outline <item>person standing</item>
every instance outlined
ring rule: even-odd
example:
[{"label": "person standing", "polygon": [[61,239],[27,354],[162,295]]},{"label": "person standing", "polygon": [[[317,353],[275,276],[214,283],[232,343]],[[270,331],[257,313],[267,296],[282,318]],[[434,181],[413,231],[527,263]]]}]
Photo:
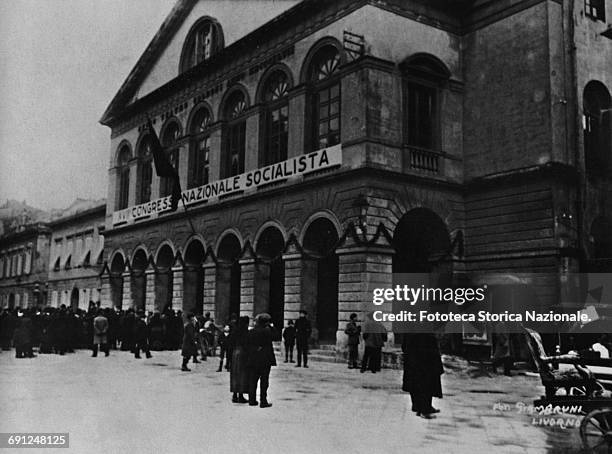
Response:
[{"label": "person standing", "polygon": [[361,327],[357,325],[357,314],[353,312],[350,316],[350,319],[345,330],[345,334],[347,334],[348,338],[348,369],[354,369],[358,368],[358,348],[360,341]]},{"label": "person standing", "polygon": [[218,337],[218,344],[220,348],[220,352],[219,356],[220,360],[219,365],[217,372],[222,372],[224,360],[227,352],[227,348],[229,336],[230,328],[227,324],[223,329],[223,331],[219,330]]},{"label": "person standing", "polygon": [[134,352],[136,360],[141,358],[140,353],[141,349],[146,355],[146,358],[151,358],[152,356],[150,352],[149,343],[149,328],[146,322],[146,317],[144,312],[139,312],[136,319],[134,323],[134,331],[133,335],[134,345]]},{"label": "person standing", "polygon": [[297,362],[296,367],[301,367],[303,361],[304,368],[308,368],[308,344],[312,331],[311,324],[307,317],[307,311],[302,309],[299,313],[299,317],[295,324],[297,352]]},{"label": "person standing", "polygon": [[373,319],[373,313],[368,313],[367,318],[368,319],[365,324],[363,337],[365,342],[365,348],[360,371],[363,374],[368,368],[373,374],[381,370],[381,364],[382,348],[387,339],[387,334],[386,329],[382,323],[378,322]]},{"label": "person standing", "polygon": [[245,403],[249,402],[244,397],[244,393],[249,393],[249,380],[247,366],[249,323],[250,320],[248,316],[243,316],[238,319],[237,326],[231,332],[229,341],[232,347],[232,358],[230,368],[230,392],[233,392],[232,399],[232,403]]},{"label": "person standing", "polygon": [[296,332],[293,321],[289,319],[287,327],[283,331],[282,338],[283,336],[285,351],[285,363],[289,362],[294,364],[293,355],[293,351],[295,343],[296,336]]},{"label": "person standing", "polygon": [[197,345],[196,334],[195,319],[193,313],[186,313],[186,321],[184,325],[183,337],[182,344],[182,349],[181,353],[183,358],[181,370],[184,371],[191,371],[187,366],[188,361],[192,356],[197,355]]},{"label": "person standing", "polygon": [[444,372],[436,336],[432,333],[412,333],[403,335],[402,348],[404,359],[403,385],[402,390],[410,393],[412,404],[412,411],[424,419],[431,419],[440,411],[432,406],[432,397],[442,398],[441,376]]},{"label": "person standing", "polygon": [[92,351],[93,349],[92,357],[97,357],[98,351],[98,346],[104,352],[106,357],[109,356],[109,350],[107,342],[107,336],[109,325],[108,320],[103,314],[103,309],[98,309],[97,315],[93,321],[93,344]]},{"label": "person standing", "polygon": [[254,406],[258,405],[256,398],[257,387],[259,382],[260,394],[260,399],[259,404],[260,408],[267,408],[273,405],[267,401],[267,393],[269,385],[269,376],[271,367],[277,365],[272,343],[273,337],[273,332],[270,325],[271,319],[270,315],[265,313],[257,315],[255,327],[248,334],[248,359],[247,366],[249,373],[249,405]]}]

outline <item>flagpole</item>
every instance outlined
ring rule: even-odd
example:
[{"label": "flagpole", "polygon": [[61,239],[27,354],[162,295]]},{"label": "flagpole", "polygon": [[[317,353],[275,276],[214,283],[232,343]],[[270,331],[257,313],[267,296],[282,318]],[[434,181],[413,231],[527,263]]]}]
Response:
[{"label": "flagpole", "polygon": [[187,210],[187,207],[181,193],[181,199],[184,209],[185,215],[188,221],[191,228],[193,234],[196,234],[196,231]]}]

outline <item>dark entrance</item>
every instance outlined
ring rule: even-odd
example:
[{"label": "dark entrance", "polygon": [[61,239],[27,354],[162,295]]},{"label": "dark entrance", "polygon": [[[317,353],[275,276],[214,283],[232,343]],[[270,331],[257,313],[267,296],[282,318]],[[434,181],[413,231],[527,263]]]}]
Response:
[{"label": "dark entrance", "polygon": [[70,302],[71,306],[71,308],[75,313],[78,309],[79,303],[79,289],[75,287],[75,288],[72,289]]},{"label": "dark entrance", "polygon": [[320,343],[335,343],[338,326],[338,285],[339,263],[334,249],[338,241],[338,234],[332,222],[325,218],[319,218],[311,223],[306,232],[303,244],[305,252],[315,259],[315,270],[311,273],[312,287],[315,291],[315,303],[313,307],[313,315],[318,333],[318,339]]},{"label": "dark entrance", "polygon": [[[121,308],[123,296],[123,274],[125,267],[124,257],[118,253],[114,257],[110,269],[110,289],[112,306],[115,307]],[[77,306],[78,304],[78,294],[77,296]],[[71,297],[71,305],[72,303],[72,295]]]},{"label": "dark entrance", "polygon": [[393,243],[395,254],[393,258],[393,273],[440,273],[446,271],[450,262],[449,258],[450,241],[449,234],[445,224],[434,212],[424,208],[418,208],[412,210],[401,218],[394,232]]},{"label": "dark entrance", "polygon": [[267,312],[271,315],[273,324],[276,328],[277,341],[279,339],[284,323],[284,285],[285,269],[282,257],[284,246],[284,239],[281,232],[276,227],[268,227],[261,234],[257,243],[257,255],[260,259],[257,265],[256,273],[255,294],[255,314],[262,312]]},{"label": "dark entrance", "polygon": [[148,259],[146,254],[143,249],[139,249],[134,256],[132,263],[131,286],[131,294],[133,306],[137,311],[144,311],[146,307],[146,276],[145,272],[148,265]]},{"label": "dark entrance", "polygon": [[157,269],[155,276],[155,309],[163,312],[167,308],[172,306],[172,299],[173,277],[172,267],[174,262],[174,256],[171,247],[168,245],[164,245],[159,251],[157,255],[156,265]]},{"label": "dark entrance", "polygon": [[222,240],[219,246],[217,257],[218,257],[216,291],[215,299],[216,303],[216,312],[215,319],[217,323],[225,324],[229,319],[231,314],[240,315],[240,295],[241,269],[238,260],[241,253],[240,243],[237,237],[232,234],[227,234]]},{"label": "dark entrance", "polygon": [[195,240],[190,243],[185,252],[185,263],[183,279],[183,311],[201,315],[203,311],[204,279],[204,272],[202,265],[205,255],[204,247],[200,241]]}]

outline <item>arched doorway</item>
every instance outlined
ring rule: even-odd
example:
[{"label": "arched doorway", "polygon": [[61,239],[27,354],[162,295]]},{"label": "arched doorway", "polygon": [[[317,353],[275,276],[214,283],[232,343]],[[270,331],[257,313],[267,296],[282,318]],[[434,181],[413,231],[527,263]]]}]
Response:
[{"label": "arched doorway", "polygon": [[110,269],[110,285],[111,303],[113,307],[121,308],[123,296],[123,275],[125,264],[123,256],[118,252],[113,258]]},{"label": "arched doorway", "polygon": [[202,266],[205,256],[205,250],[203,245],[199,240],[194,240],[188,246],[185,252],[184,258],[183,289],[183,311],[201,315],[203,310],[204,282],[204,271]]},{"label": "arched doorway", "polygon": [[75,287],[75,288],[72,289],[70,300],[70,306],[73,312],[77,311],[79,307],[79,289]]},{"label": "arched doorway", "polygon": [[611,110],[612,104],[612,98],[606,86],[599,81],[593,80],[586,84],[583,94],[583,130],[585,161],[586,170],[588,175],[607,176],[612,165],[612,114]]},{"label": "arched doorway", "polygon": [[338,233],[332,222],[326,218],[318,218],[310,224],[304,235],[303,246],[306,253],[314,258],[313,267],[307,265],[304,270],[303,285],[308,285],[308,280],[312,281],[310,288],[314,291],[313,298],[315,302],[311,306],[319,343],[335,343],[338,326],[338,286],[339,264],[338,257],[334,250],[338,240]]},{"label": "arched doorway", "polygon": [[604,217],[598,217],[592,223],[589,234],[589,259],[587,262],[585,272],[596,273],[604,273],[612,271],[612,222],[608,219]]},{"label": "arched doorway", "polygon": [[393,259],[393,273],[442,273],[448,270],[449,257],[447,257],[451,243],[447,228],[443,220],[432,211],[424,208],[418,208],[410,211],[401,218],[395,229],[393,240],[395,252]]},{"label": "arched doorway", "polygon": [[146,307],[146,276],[145,272],[148,265],[148,259],[144,250],[140,249],[135,254],[132,261],[132,269],[130,287],[133,307],[138,311],[144,311]]},{"label": "arched doorway", "polygon": [[230,233],[224,236],[219,245],[217,256],[218,260],[216,278],[216,287],[215,302],[216,310],[215,319],[217,323],[227,323],[231,314],[240,315],[240,305],[241,271],[240,265],[238,259],[241,253],[241,248],[240,243],[236,235]]},{"label": "arched doorway", "polygon": [[280,335],[284,322],[284,302],[285,268],[282,256],[284,248],[284,239],[282,234],[278,228],[270,226],[261,233],[257,242],[257,248],[256,252],[261,261],[257,264],[255,280],[255,288],[254,313],[268,312],[270,314],[278,336],[276,340],[280,339]]},{"label": "arched doorway", "polygon": [[171,247],[166,244],[157,252],[156,265],[157,270],[155,274],[155,294],[154,304],[155,310],[163,311],[166,308],[172,306],[172,299],[173,277],[172,267],[174,263],[174,255]]}]

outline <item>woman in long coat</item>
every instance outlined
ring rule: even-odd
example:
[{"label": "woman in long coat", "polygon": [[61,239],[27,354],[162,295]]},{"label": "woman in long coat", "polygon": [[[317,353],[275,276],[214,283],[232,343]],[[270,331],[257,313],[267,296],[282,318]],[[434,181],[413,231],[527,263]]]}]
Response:
[{"label": "woman in long coat", "polygon": [[249,392],[249,380],[247,368],[247,356],[248,336],[249,316],[240,317],[236,328],[232,333],[229,341],[232,348],[232,356],[230,372],[230,390],[233,394],[232,398],[232,402],[237,403],[248,403],[243,394]]},{"label": "woman in long coat", "polygon": [[441,377],[443,370],[437,339],[433,333],[411,333],[403,335],[402,349],[404,354],[404,360],[403,391],[410,393],[412,402],[412,411],[416,412],[418,416],[428,419],[434,418],[433,414],[440,412],[432,406],[432,397],[442,398]]}]

